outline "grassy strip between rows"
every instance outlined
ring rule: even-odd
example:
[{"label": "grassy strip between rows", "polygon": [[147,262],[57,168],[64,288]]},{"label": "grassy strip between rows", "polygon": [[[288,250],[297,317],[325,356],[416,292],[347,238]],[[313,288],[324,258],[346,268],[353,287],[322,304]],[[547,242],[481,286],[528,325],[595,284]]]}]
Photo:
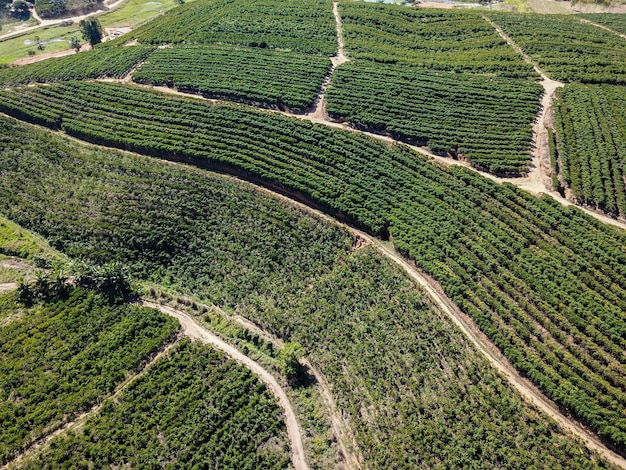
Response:
[{"label": "grassy strip between rows", "polygon": [[275,398],[249,370],[208,347],[184,339],[167,355],[152,365],[146,374],[136,380],[116,399],[107,401],[96,416],[86,421],[80,429],[53,440],[47,448],[33,459],[24,462],[16,468],[34,469],[131,467],[136,468],[211,468],[261,470],[290,468],[289,448],[282,413]]},{"label": "grassy strip between rows", "polygon": [[[598,468],[604,465],[557,429],[555,424],[527,405],[492,369],[447,318],[439,315],[406,277],[371,248],[354,249],[351,235],[237,182],[188,167],[178,167],[151,159],[83,146],[3,118],[1,135],[10,137],[11,146],[0,151],[0,207],[9,208],[11,217],[40,231],[57,247],[72,255],[97,259],[110,257],[127,264],[137,276],[218,305],[227,310],[247,316],[285,341],[300,341],[312,362],[325,374],[340,410],[353,428],[367,468],[530,468],[539,464],[552,468]],[[62,441],[60,449],[96,449],[103,452],[95,440],[102,439],[105,425],[125,430],[104,417],[94,423],[91,435]],[[139,416],[123,402],[112,413]],[[154,433],[138,433],[155,449]],[[193,423],[202,431],[212,423],[201,420]],[[383,153],[383,146],[368,144]],[[119,437],[126,444],[126,430]],[[187,413],[182,406],[175,413]]]},{"label": "grassy strip between rows", "polygon": [[526,53],[553,79],[569,82],[626,84],[626,42],[623,38],[605,31],[593,25],[584,23],[574,16],[565,15],[514,14],[489,12],[488,16],[500,26],[521,48]]},{"label": "grassy strip between rows", "polygon": [[133,75],[133,81],[138,83],[174,87],[183,92],[198,93],[205,97],[223,99],[299,112],[303,111],[313,106],[325,77],[329,73],[331,64],[330,59],[319,56],[250,48],[203,46],[204,47],[168,48],[157,50]]},{"label": "grassy strip between rows", "polygon": [[475,166],[495,173],[514,174],[524,173],[530,159],[531,126],[539,107],[540,85],[529,81],[480,76],[463,73],[435,72],[408,66],[396,66],[356,61],[340,66],[334,74],[326,96],[328,114],[334,118],[345,119],[354,126],[375,132],[389,133],[397,139],[428,146],[435,153],[467,158]]},{"label": "grassy strip between rows", "polygon": [[563,181],[572,191],[574,196],[579,202],[604,211],[615,216],[626,217],[626,191],[625,187],[626,149],[626,87],[607,85],[587,85],[571,84],[557,91],[557,97],[554,102],[556,122],[558,170]]},{"label": "grassy strip between rows", "polygon": [[15,294],[6,294],[0,297],[0,334],[2,341],[0,348],[0,462],[5,463],[38,438],[88,410],[112,392],[127,376],[140,370],[143,364],[174,336],[179,327],[176,321],[152,310],[113,302],[102,296],[75,288],[67,299],[23,309],[15,304]]}]

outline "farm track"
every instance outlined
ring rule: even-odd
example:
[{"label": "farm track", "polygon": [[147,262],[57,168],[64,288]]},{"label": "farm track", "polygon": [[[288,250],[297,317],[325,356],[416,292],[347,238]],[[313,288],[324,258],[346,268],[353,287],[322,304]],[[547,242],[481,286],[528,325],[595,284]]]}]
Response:
[{"label": "farm track", "polygon": [[83,15],[45,20],[38,16],[34,8],[30,10],[33,17],[39,24],[9,33],[0,36],[0,41],[22,36],[31,32],[45,27],[58,25],[67,21],[79,22],[79,21],[92,16],[97,16],[108,12],[116,8],[127,0],[117,0],[109,5],[105,5],[105,9],[100,9]]},{"label": "farm track", "polygon": [[336,55],[331,58],[331,68],[328,74],[325,78],[322,84],[314,106],[311,112],[304,115],[315,122],[329,120],[326,111],[326,106],[325,93],[335,70],[339,66],[351,60],[345,55],[343,33],[342,25],[338,2],[333,2],[333,13],[335,20],[337,40],[338,46]]},{"label": "farm track", "polygon": [[286,427],[291,447],[291,457],[295,470],[308,470],[308,466],[305,460],[302,439],[302,433],[293,408],[284,390],[274,377],[259,364],[243,354],[239,350],[200,325],[188,314],[170,307],[144,300],[141,305],[156,309],[177,319],[182,326],[185,335],[213,346],[223,352],[255,373],[267,386],[270,391],[277,397],[280,407],[284,410]]},{"label": "farm track", "polygon": [[605,30],[614,34],[624,39],[626,39],[626,34],[623,34],[610,28],[606,26],[592,21],[584,18],[577,17],[578,20],[584,23],[586,23]]},{"label": "farm track", "polygon": [[59,428],[40,438],[29,447],[10,462],[0,468],[0,470],[7,470],[13,468],[25,459],[45,449],[49,442],[56,437],[66,433],[69,431],[78,429],[84,424],[86,420],[98,413],[105,403],[116,398],[132,383],[137,379],[146,374],[152,365],[167,354],[178,342],[181,336],[180,333],[174,340],[166,345],[152,358],[146,364],[140,372],[128,378],[120,385],[117,388],[113,394],[102,399],[103,400],[88,411],[81,414],[74,420],[65,424]]},{"label": "farm track", "polygon": [[[337,408],[330,386],[325,377],[311,362],[306,359],[302,359],[301,362],[315,378],[321,395],[327,408],[331,421],[331,427],[336,438],[337,442],[345,460],[344,468],[349,469],[362,469],[361,463],[363,459],[350,426],[346,423],[341,412]],[[240,315],[227,316],[222,310],[224,316],[235,321],[246,329],[257,334],[262,338],[281,348],[285,345],[283,341],[270,335],[253,322]],[[271,196],[276,197],[276,193],[268,192]],[[315,213],[313,214],[319,217],[321,213]],[[308,212],[309,210],[308,206],[304,206]],[[294,201],[288,200],[289,205]]]},{"label": "farm track", "polygon": [[[531,382],[521,376],[497,348],[480,330],[471,318],[460,311],[453,301],[447,297],[438,283],[424,273],[410,261],[381,241],[357,229],[337,220],[325,213],[280,193],[254,183],[245,182],[261,192],[268,194],[349,231],[352,235],[373,246],[378,252],[398,265],[416,282],[422,287],[435,307],[448,316],[492,366],[503,374],[506,379],[525,399],[555,421],[563,428],[582,441],[590,449],[617,467],[626,469],[626,459],[610,449],[590,430],[574,419],[561,412],[556,404],[543,395]],[[66,135],[71,140],[92,147],[110,150],[112,148],[83,141]],[[160,309],[169,308],[146,302],[145,305]],[[392,141],[392,138],[369,134],[376,138]],[[188,166],[189,165],[166,160],[168,164]],[[134,152],[120,151],[128,155],[143,156]],[[501,178],[485,174],[496,182]],[[592,212],[591,215],[601,220],[600,215]],[[229,176],[237,181],[243,181],[235,176]],[[205,99],[196,95],[185,95],[192,97]],[[447,160],[439,156],[437,160]],[[194,323],[197,328],[203,329]],[[344,425],[342,419],[340,425]],[[251,360],[245,356],[246,360]]]},{"label": "farm track", "polygon": [[480,330],[473,320],[459,309],[450,298],[446,296],[441,287],[437,282],[392,248],[378,239],[339,221],[324,213],[266,188],[255,186],[261,191],[269,194],[327,221],[346,229],[354,236],[360,238],[375,248],[379,253],[392,261],[405,271],[426,293],[433,303],[435,307],[449,317],[452,321],[496,370],[500,372],[507,380],[525,399],[554,420],[566,431],[581,439],[590,450],[595,451],[605,459],[618,467],[626,469],[626,459],[605,446],[595,434],[577,421],[563,414],[555,403],[550,400],[528,380],[522,377],[491,341]]}]

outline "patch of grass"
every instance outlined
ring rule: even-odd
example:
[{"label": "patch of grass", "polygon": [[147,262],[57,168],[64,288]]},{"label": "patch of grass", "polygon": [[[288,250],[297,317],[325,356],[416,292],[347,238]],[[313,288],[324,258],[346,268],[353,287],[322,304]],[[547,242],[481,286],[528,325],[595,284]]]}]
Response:
[{"label": "patch of grass", "polygon": [[[46,27],[32,31],[24,35],[11,39],[0,42],[0,64],[7,64],[12,62],[29,56],[28,51],[32,51],[37,55],[69,49],[69,40],[73,35],[81,39],[81,35],[77,23],[71,26],[54,26]],[[37,49],[37,36],[41,42],[45,43],[44,50],[41,51]]]},{"label": "patch of grass", "polygon": [[[124,4],[108,13],[99,16],[98,18],[102,26],[106,28],[133,28],[167,11],[180,5],[177,0],[127,0]],[[184,3],[192,3],[188,0]]]}]

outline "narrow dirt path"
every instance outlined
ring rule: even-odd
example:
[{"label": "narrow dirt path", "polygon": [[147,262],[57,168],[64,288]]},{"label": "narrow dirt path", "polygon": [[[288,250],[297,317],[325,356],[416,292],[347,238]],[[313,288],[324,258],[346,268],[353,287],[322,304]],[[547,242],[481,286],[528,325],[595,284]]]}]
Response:
[{"label": "narrow dirt path", "polygon": [[147,373],[151,366],[168,353],[176,345],[180,338],[180,334],[174,341],[168,344],[163,348],[147,363],[140,372],[126,379],[122,384],[118,386],[113,394],[105,398],[98,404],[86,412],[80,415],[74,420],[65,424],[52,432],[40,438],[27,449],[10,462],[0,468],[0,470],[10,469],[24,460],[45,449],[52,439],[66,433],[71,430],[75,430],[79,428],[90,418],[100,411],[106,402],[116,398],[133,382]]},{"label": "narrow dirt path", "polygon": [[0,283],[0,293],[5,292],[11,291],[17,289],[18,285],[16,282],[11,282],[7,283]]},{"label": "narrow dirt path", "polygon": [[115,2],[108,5],[104,5],[105,8],[94,11],[87,14],[70,17],[51,19],[43,19],[39,16],[34,8],[30,10],[32,16],[39,24],[16,31],[2,35],[0,35],[0,41],[13,38],[18,37],[47,26],[59,25],[60,24],[67,21],[72,21],[76,23],[84,19],[89,17],[103,14],[110,11],[125,2],[127,0],[116,0]]},{"label": "narrow dirt path", "polygon": [[626,39],[626,35],[612,29],[606,26],[581,17],[577,16],[577,19],[580,21],[608,31],[624,39]]},{"label": "narrow dirt path", "polygon": [[[316,380],[323,400],[327,408],[331,421],[331,427],[337,439],[337,442],[345,460],[345,469],[362,469],[361,463],[363,459],[350,426],[345,421],[342,414],[338,409],[332,393],[331,388],[324,375],[308,360],[302,358],[301,362],[312,373]],[[270,335],[251,321],[244,317],[239,315],[227,316],[232,319],[248,330],[255,333],[266,340],[281,348],[284,346],[283,341]],[[288,199],[290,204],[294,203]],[[275,192],[270,194],[275,196]]]},{"label": "narrow dirt path", "polygon": [[329,121],[326,112],[326,106],[325,93],[336,68],[350,60],[345,54],[344,49],[343,31],[338,2],[333,2],[333,13],[335,20],[337,38],[338,46],[336,55],[331,58],[331,67],[329,73],[324,80],[312,111],[304,115],[313,122],[324,122]]},{"label": "narrow dirt path", "polygon": [[[626,460],[605,446],[595,434],[576,421],[564,415],[552,401],[548,399],[530,382],[519,375],[515,369],[499,351],[497,347],[483,334],[470,317],[461,312],[456,306],[444,293],[438,283],[426,275],[394,250],[386,246],[383,242],[341,222],[322,212],[264,187],[251,183],[247,183],[261,191],[288,203],[347,230],[354,236],[358,237],[375,247],[383,255],[396,263],[412,278],[422,286],[435,305],[448,315],[493,367],[501,371],[512,386],[518,390],[520,394],[557,422],[561,426],[583,441],[588,448],[597,452],[603,457],[617,466],[626,469]],[[251,363],[267,374],[260,366],[198,325],[186,314],[173,309],[145,301],[145,305],[170,313],[171,310],[185,327],[191,328],[192,333],[186,333],[194,337],[198,337],[213,344],[212,339],[225,346],[224,352],[233,351],[232,357],[241,357],[244,364]],[[288,430],[289,436],[299,442],[299,456],[294,455],[294,461],[299,458],[304,466],[299,468],[307,468],[303,458],[301,432],[295,420],[295,416],[285,395],[285,401],[281,403],[285,410],[289,410],[292,417],[289,422],[297,427]],[[83,144],[106,149],[107,147],[87,143],[78,139],[70,138]],[[610,218],[609,221],[625,229],[626,225]],[[602,215],[593,212],[589,214],[602,221]],[[492,175],[484,174],[494,181],[503,180]],[[572,204],[562,198],[560,202],[567,206]],[[450,160],[439,157],[445,164],[450,164]],[[183,165],[175,162],[168,162],[173,165]],[[132,152],[123,152],[132,155],[139,155]],[[378,134],[371,137],[382,138]],[[389,137],[382,140],[394,140]],[[295,454],[296,446],[292,446]],[[240,182],[239,178],[231,177]],[[262,378],[267,376],[259,374]],[[187,95],[194,97],[198,95]],[[272,381],[276,381],[270,376]],[[276,383],[279,390],[280,386]]]},{"label": "narrow dirt path", "polygon": [[265,383],[273,394],[278,398],[279,404],[284,411],[288,436],[291,444],[292,462],[296,470],[308,470],[308,466],[305,460],[302,439],[302,432],[297,421],[295,413],[285,392],[275,378],[260,365],[242,353],[237,349],[224,341],[199,324],[188,314],[170,307],[143,300],[143,305],[156,309],[177,319],[181,324],[184,332],[187,336],[200,340],[217,348],[248,368],[254,373]]},{"label": "narrow dirt path", "polygon": [[254,185],[260,191],[269,194],[316,216],[330,222],[347,230],[354,236],[362,238],[375,247],[378,252],[398,265],[424,290],[438,309],[449,317],[453,322],[495,369],[502,373],[507,380],[525,399],[554,420],[566,431],[581,439],[589,449],[595,451],[608,461],[617,466],[626,469],[626,459],[606,447],[594,433],[575,420],[563,414],[556,404],[543,395],[543,393],[528,380],[520,376],[518,372],[500,352],[498,348],[483,334],[471,318],[465,314],[447,297],[438,283],[393,249],[381,241],[359,230],[340,222],[326,214],[268,189]]}]

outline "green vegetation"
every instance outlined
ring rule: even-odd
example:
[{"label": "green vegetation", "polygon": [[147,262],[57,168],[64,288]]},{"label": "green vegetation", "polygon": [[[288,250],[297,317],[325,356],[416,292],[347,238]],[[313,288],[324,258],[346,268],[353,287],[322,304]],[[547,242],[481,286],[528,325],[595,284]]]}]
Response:
[{"label": "green vegetation", "polygon": [[626,15],[622,14],[595,13],[597,14],[583,14],[579,15],[580,17],[591,21],[598,24],[604,25],[612,30],[622,34],[626,34]]},{"label": "green vegetation", "polygon": [[466,157],[475,166],[495,173],[516,174],[525,172],[530,156],[531,127],[539,106],[540,86],[527,80],[506,79],[445,72],[424,71],[413,67],[376,64],[356,61],[339,67],[334,74],[326,96],[328,113],[332,118],[345,119],[353,126],[380,133],[387,133],[400,140],[427,146],[436,154]]},{"label": "green vegetation", "polygon": [[0,83],[5,86],[23,84],[34,82],[49,82],[108,77],[120,78],[127,74],[137,63],[142,61],[156,48],[140,46],[127,47],[100,47],[95,50],[58,58],[53,58],[31,64],[15,67],[0,69]]},{"label": "green vegetation", "polygon": [[80,21],[79,25],[83,39],[88,42],[89,42],[91,46],[94,46],[101,43],[103,38],[104,32],[100,23],[98,19],[93,17],[89,17],[91,18],[86,18]]},{"label": "green vegetation", "polygon": [[[146,22],[154,17],[180,5],[180,0],[127,0],[121,5],[113,10],[98,16],[103,27],[114,28],[132,28]],[[185,3],[189,3],[194,0],[185,0]]]},{"label": "green vegetation", "polygon": [[16,305],[14,294],[6,294],[0,298],[0,335],[3,339],[0,345],[0,461],[3,465],[16,454],[39,438],[88,410],[122,383],[129,373],[137,372],[150,357],[172,338],[178,328],[177,322],[153,310],[117,303],[112,303],[105,297],[76,288],[66,299],[25,309]]},{"label": "green vegetation", "polygon": [[210,348],[183,340],[169,354],[152,365],[147,373],[136,380],[116,399],[107,401],[96,417],[88,420],[81,429],[53,440],[48,448],[33,460],[25,462],[17,468],[47,469],[58,468],[108,468],[112,467],[155,468],[283,469],[290,466],[285,427],[281,411],[271,393],[248,370]]},{"label": "green vegetation", "polygon": [[102,6],[102,0],[35,0],[34,2],[36,10],[40,17],[45,19],[50,18],[56,18],[66,16],[70,16],[95,10]]},{"label": "green vegetation", "polygon": [[535,72],[497,33],[477,12],[419,9],[360,2],[341,2],[340,7],[347,54],[354,58],[371,60],[384,63],[406,63],[420,67],[460,72],[487,73],[513,77],[536,77]]},{"label": "green vegetation", "polygon": [[331,64],[329,59],[323,57],[268,50],[225,47],[194,47],[192,48],[167,48],[156,51],[132,76],[135,82],[160,86],[164,85],[176,87],[179,91],[199,93],[208,98],[224,99],[301,112],[313,105],[325,77],[329,72]]},{"label": "green vegetation", "polygon": [[626,84],[626,41],[618,36],[604,31],[593,25],[581,22],[576,16],[567,15],[510,14],[489,12],[488,16],[500,26],[551,78],[568,82]]},{"label": "green vegetation", "polygon": [[[155,92],[112,84],[73,82],[0,93],[0,110],[54,127],[61,126],[68,134],[98,143],[189,162],[243,176],[302,198],[385,238],[391,235],[396,246],[436,279],[458,306],[467,312],[522,373],[530,378],[549,396],[614,444],[626,448],[626,424],[621,416],[626,407],[626,322],[626,234],[604,225],[572,208],[565,209],[550,198],[539,199],[509,185],[499,186],[464,168],[441,169],[403,146],[387,147],[368,138],[289,118],[230,105],[210,105],[205,102],[168,97]],[[166,235],[145,223],[125,235],[156,263],[168,264],[179,242],[158,241]],[[9,203],[18,198],[26,176],[5,171],[2,186],[7,202],[0,210],[13,220],[32,229],[29,220],[40,220],[36,215],[23,216]],[[38,224],[37,231],[47,236],[51,231]],[[47,181],[40,186],[50,188],[54,181]]]},{"label": "green vegetation", "polygon": [[47,241],[38,235],[28,231],[11,221],[0,215],[0,259],[7,256],[17,257],[32,263],[38,258],[47,260],[47,262],[52,263],[56,262],[63,263],[69,262],[66,257],[50,247]]},{"label": "green vegetation", "polygon": [[571,84],[560,90],[554,103],[557,129],[557,146],[559,167],[563,181],[569,186],[578,202],[607,212],[616,216],[626,216],[625,166],[626,162],[626,88],[620,86],[602,85],[585,85]]},{"label": "green vegetation", "polygon": [[[18,37],[0,42],[0,64],[7,64],[19,59],[29,57],[29,53],[36,55],[42,53],[58,52],[69,48],[69,41],[72,36],[80,36],[78,25],[77,24],[70,26],[54,26],[41,28]],[[43,52],[36,47],[40,41],[44,46]]]},{"label": "green vegetation", "polygon": [[[311,360],[326,374],[340,408],[354,428],[368,468],[406,468],[447,466],[454,468],[530,467],[540,461],[549,468],[594,468],[600,464],[512,391],[446,317],[440,317],[409,281],[371,248],[352,249],[353,241],[346,233],[234,181],[188,167],[174,166],[150,159],[80,146],[45,132],[2,119],[3,134],[12,136],[15,150],[3,153],[0,159],[0,206],[11,205],[11,217],[32,226],[33,222],[59,248],[94,259],[106,256],[129,260],[138,275],[208,299],[229,310],[245,315],[286,341],[301,342]],[[366,139],[314,127],[322,149],[330,144],[328,134],[354,144],[353,151],[369,149],[388,156],[394,152]],[[461,182],[458,176],[412,158],[415,167],[424,167],[441,181]],[[65,441],[59,446],[65,450],[89,440],[110,442],[101,432]],[[152,432],[138,434],[153,442]],[[431,181],[428,191],[439,190]],[[469,171],[459,173],[472,181]],[[171,407],[178,414],[185,407]],[[86,209],[91,217],[80,216]],[[485,184],[494,193],[496,186]]]},{"label": "green vegetation", "polygon": [[285,0],[278,2],[274,0],[198,0],[193,3],[183,5],[159,17],[130,34],[142,43],[157,44],[183,44],[188,45],[211,44],[228,44],[253,47],[286,49],[307,53],[316,53],[330,56],[335,53],[337,46],[335,26],[331,0]]}]

